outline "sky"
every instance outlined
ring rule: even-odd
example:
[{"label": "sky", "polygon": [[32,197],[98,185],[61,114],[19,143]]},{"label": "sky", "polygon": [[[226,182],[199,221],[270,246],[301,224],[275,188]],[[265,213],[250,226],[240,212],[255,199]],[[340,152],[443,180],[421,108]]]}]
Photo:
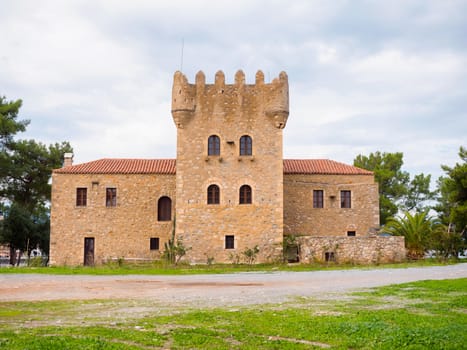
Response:
[{"label": "sky", "polygon": [[257,70],[263,70],[267,83],[285,71],[289,78],[290,114],[284,133],[284,158],[325,158],[351,164],[357,155],[375,152],[403,152],[404,170],[413,174],[431,174],[433,181],[443,174],[440,164],[452,166],[459,161],[459,146],[467,147],[467,1],[435,0],[360,1],[244,0],[149,1],[105,0],[0,0],[0,94],[10,100],[23,99],[19,117],[32,121],[20,138],[32,138],[47,144],[68,140],[73,147],[75,164],[103,158],[176,158],[176,129],[171,116],[171,92],[174,71],[181,70],[193,84],[196,72],[203,70],[207,83],[213,83],[215,72],[223,70],[227,83],[233,83],[236,70],[245,71],[247,83],[253,84]]}]

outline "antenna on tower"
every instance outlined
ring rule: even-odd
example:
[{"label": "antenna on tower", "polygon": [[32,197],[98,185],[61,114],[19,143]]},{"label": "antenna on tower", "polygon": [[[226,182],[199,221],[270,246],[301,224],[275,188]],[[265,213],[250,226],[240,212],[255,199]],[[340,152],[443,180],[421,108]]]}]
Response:
[{"label": "antenna on tower", "polygon": [[182,73],[183,71],[183,61],[184,45],[184,38],[182,38],[181,54],[180,70]]}]

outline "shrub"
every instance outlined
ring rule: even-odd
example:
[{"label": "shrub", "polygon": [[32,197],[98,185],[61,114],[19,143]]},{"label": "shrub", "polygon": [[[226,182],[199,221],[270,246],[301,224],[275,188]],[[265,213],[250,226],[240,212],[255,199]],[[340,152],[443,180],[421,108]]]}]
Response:
[{"label": "shrub", "polygon": [[248,248],[244,251],[241,253],[244,255],[246,263],[250,265],[256,260],[257,255],[259,251],[259,247],[257,245],[253,248]]}]

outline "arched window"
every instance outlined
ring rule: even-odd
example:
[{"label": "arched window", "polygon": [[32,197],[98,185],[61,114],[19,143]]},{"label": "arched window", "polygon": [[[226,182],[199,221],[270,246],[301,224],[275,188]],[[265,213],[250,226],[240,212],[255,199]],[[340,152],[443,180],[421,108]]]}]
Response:
[{"label": "arched window", "polygon": [[240,155],[243,156],[245,155],[250,156],[252,155],[252,141],[251,137],[247,135],[243,135],[240,139]]},{"label": "arched window", "polygon": [[170,221],[171,219],[171,200],[168,196],[164,196],[159,198],[158,203],[158,221]]},{"label": "arched window", "polygon": [[219,204],[220,202],[220,190],[218,186],[213,184],[214,185],[210,185],[207,190],[207,204]]},{"label": "arched window", "polygon": [[239,196],[239,203],[242,204],[251,204],[252,202],[252,191],[250,186],[248,185],[243,185],[240,187]]},{"label": "arched window", "polygon": [[208,139],[208,155],[220,155],[220,138],[216,135],[210,135]]}]

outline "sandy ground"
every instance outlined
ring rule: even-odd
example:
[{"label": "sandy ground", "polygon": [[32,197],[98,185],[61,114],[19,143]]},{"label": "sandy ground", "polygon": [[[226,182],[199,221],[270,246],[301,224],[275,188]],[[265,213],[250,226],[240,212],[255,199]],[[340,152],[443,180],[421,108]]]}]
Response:
[{"label": "sandy ground", "polygon": [[7,274],[0,274],[0,301],[74,300],[95,299],[122,299],[145,300],[167,304],[186,304],[204,306],[247,305],[290,301],[297,297],[331,297],[354,291],[378,286],[430,279],[449,279],[467,277],[467,264],[417,268],[393,269],[367,269],[303,272],[243,273],[215,275],[162,276],[152,275],[93,276],[81,275]]}]

